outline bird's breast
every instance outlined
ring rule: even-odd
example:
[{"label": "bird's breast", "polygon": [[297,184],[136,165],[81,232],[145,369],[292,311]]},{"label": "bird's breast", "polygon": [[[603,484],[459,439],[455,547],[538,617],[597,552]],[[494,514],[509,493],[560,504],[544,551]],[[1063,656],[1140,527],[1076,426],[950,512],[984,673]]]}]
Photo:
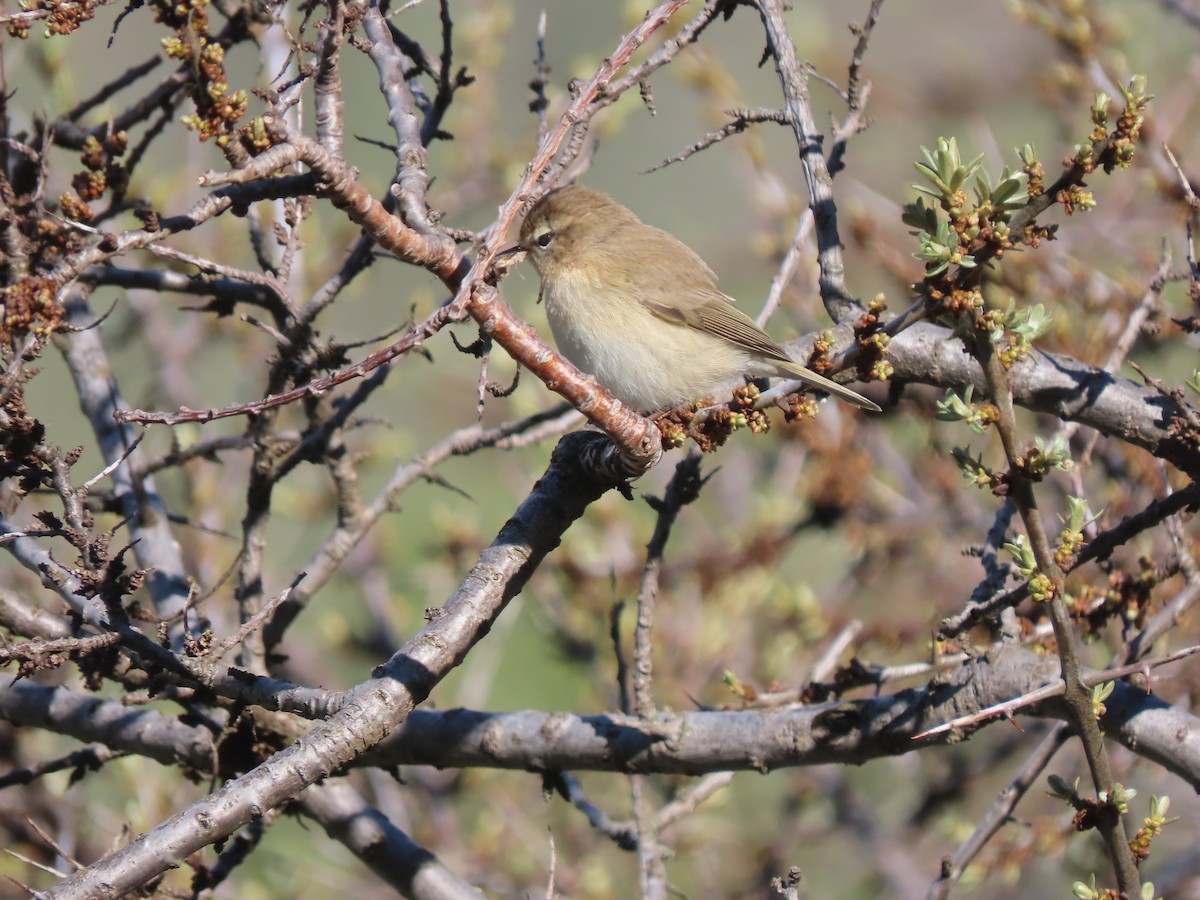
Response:
[{"label": "bird's breast", "polygon": [[652,312],[627,289],[581,276],[551,278],[543,290],[548,320],[560,353],[626,403],[642,412],[657,411],[700,398],[744,369],[747,355],[727,342],[690,327],[666,321]]}]

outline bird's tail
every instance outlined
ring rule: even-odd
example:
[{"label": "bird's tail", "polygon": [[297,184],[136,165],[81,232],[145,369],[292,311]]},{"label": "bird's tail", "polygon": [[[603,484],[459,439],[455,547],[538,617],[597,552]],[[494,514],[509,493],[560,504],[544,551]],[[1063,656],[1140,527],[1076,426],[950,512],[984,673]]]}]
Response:
[{"label": "bird's tail", "polygon": [[772,360],[778,366],[780,373],[789,375],[830,394],[858,408],[874,412],[881,412],[881,408],[875,403],[852,390],[796,363]]}]

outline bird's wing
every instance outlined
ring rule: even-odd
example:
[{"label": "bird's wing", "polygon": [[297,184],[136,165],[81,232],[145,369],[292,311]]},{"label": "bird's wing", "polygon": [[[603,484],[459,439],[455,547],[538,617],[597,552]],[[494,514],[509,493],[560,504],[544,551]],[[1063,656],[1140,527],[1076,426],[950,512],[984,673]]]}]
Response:
[{"label": "bird's wing", "polygon": [[716,289],[693,289],[688,292],[687,302],[679,302],[679,294],[672,297],[677,302],[669,304],[646,298],[642,302],[654,315],[666,321],[700,330],[722,338],[749,351],[780,361],[793,362],[784,350],[735,305],[733,299]]},{"label": "bird's wing", "polygon": [[[657,317],[677,325],[694,328],[722,338],[750,352],[779,363],[780,375],[784,372],[857,407],[877,412],[881,409],[872,401],[792,360],[784,350],[733,304],[732,298],[713,288],[694,288],[690,291],[678,290],[671,294],[676,303],[670,304],[643,298],[642,303]],[[686,298],[684,303],[677,302],[681,296]]]}]

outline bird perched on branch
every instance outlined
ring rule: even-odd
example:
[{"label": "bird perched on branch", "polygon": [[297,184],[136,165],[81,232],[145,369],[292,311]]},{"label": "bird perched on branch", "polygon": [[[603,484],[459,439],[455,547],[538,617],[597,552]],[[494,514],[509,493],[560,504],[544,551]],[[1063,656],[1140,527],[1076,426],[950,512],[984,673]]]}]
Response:
[{"label": "bird perched on branch", "polygon": [[738,376],[795,378],[861,409],[881,411],[873,401],[797,363],[716,285],[716,275],[696,253],[669,233],[642,222],[633,212],[602,192],[575,184],[548,192],[529,212],[521,227],[519,244],[504,252],[513,255],[524,251],[539,274],[549,322],[560,352],[581,370],[592,375],[618,399],[644,413],[657,412],[701,398]]}]

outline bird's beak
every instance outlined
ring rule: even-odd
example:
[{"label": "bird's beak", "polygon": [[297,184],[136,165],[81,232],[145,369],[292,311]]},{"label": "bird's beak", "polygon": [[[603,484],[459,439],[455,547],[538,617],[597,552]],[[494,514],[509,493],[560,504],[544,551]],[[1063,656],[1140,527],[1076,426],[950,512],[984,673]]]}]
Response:
[{"label": "bird's beak", "polygon": [[525,259],[528,251],[524,246],[517,244],[498,252],[493,260],[491,270],[496,279],[506,276],[510,270]]},{"label": "bird's beak", "polygon": [[495,258],[495,262],[503,264],[509,267],[514,266],[524,260],[528,252],[527,248],[520,244],[516,244],[499,252]]},{"label": "bird's beak", "polygon": [[498,253],[492,259],[492,267],[488,275],[492,285],[508,274],[511,269],[525,258],[529,252],[519,244],[515,244]]}]

